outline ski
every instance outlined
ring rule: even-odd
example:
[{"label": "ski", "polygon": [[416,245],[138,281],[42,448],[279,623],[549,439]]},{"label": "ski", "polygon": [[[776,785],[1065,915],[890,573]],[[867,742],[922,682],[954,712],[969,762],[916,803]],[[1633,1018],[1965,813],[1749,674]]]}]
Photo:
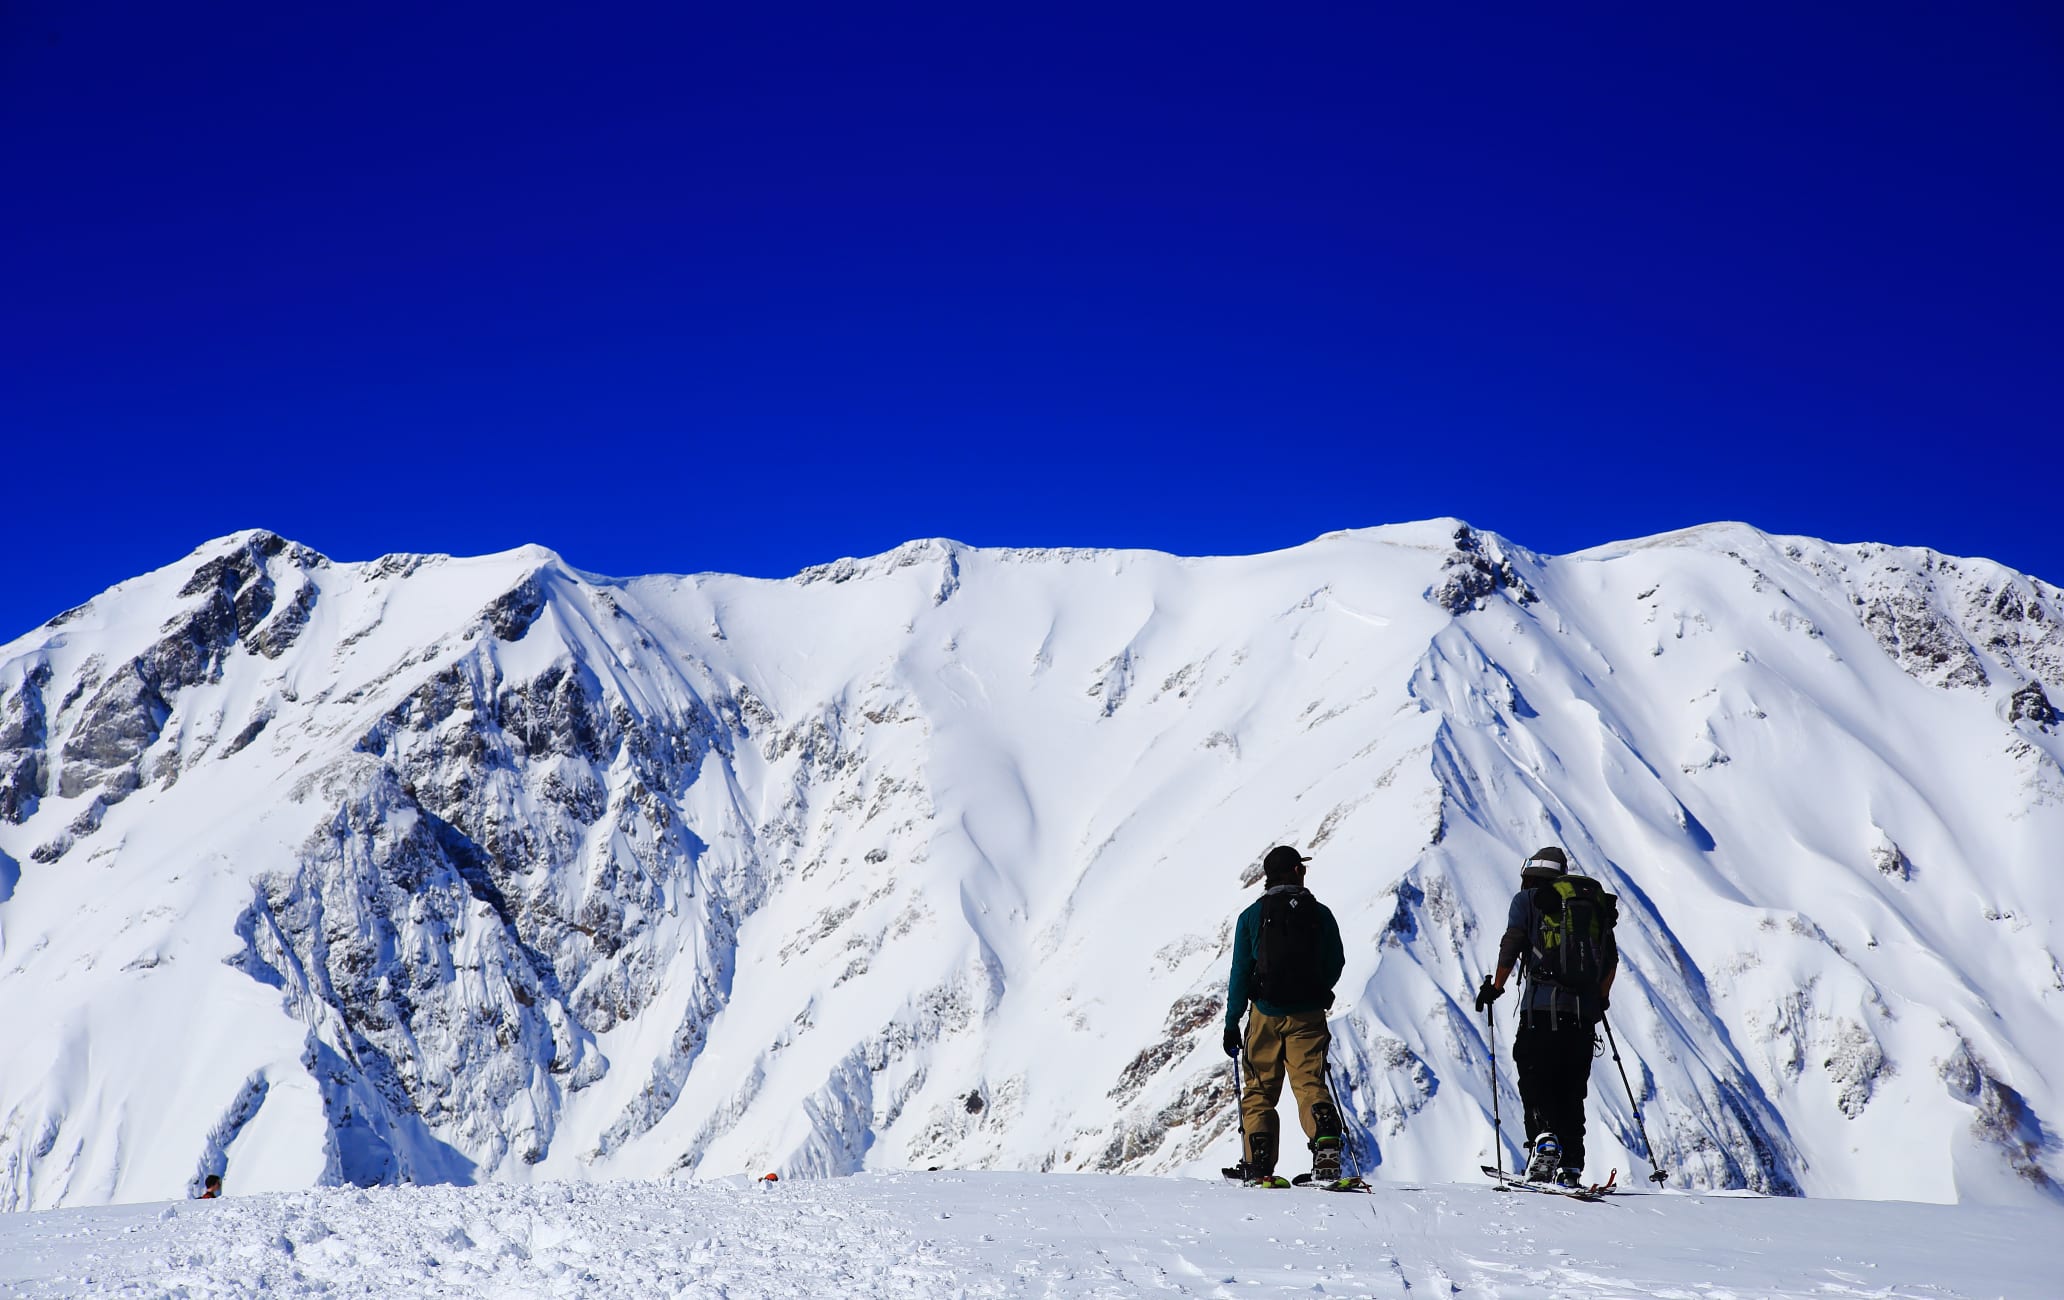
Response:
[{"label": "ski", "polygon": [[1332,1192],[1373,1192],[1371,1185],[1365,1180],[1358,1177],[1350,1176],[1327,1182],[1315,1181],[1309,1173],[1298,1175],[1292,1179],[1293,1186]]},{"label": "ski", "polygon": [[1275,1174],[1260,1178],[1250,1178],[1240,1166],[1223,1168],[1222,1174],[1229,1181],[1239,1182],[1242,1186],[1269,1189],[1289,1188],[1293,1187],[1336,1192],[1364,1192],[1373,1190],[1366,1181],[1357,1177],[1345,1177],[1329,1182],[1314,1182],[1310,1173],[1303,1173],[1287,1180]]},{"label": "ski", "polygon": [[1584,1187],[1566,1188],[1550,1183],[1529,1181],[1515,1174],[1501,1171],[1491,1166],[1479,1166],[1483,1173],[1497,1181],[1500,1190],[1528,1191],[1561,1196],[1570,1199],[1593,1202],[1600,1201],[1615,1191],[1617,1171],[1613,1169],[1605,1182]]},{"label": "ski", "polygon": [[1497,1180],[1499,1191],[1520,1191],[1551,1195],[1569,1199],[1590,1202],[1603,1201],[1605,1193],[1586,1188],[1565,1188],[1549,1183],[1530,1182],[1510,1175],[1499,1177],[1495,1172],[1486,1170]]}]

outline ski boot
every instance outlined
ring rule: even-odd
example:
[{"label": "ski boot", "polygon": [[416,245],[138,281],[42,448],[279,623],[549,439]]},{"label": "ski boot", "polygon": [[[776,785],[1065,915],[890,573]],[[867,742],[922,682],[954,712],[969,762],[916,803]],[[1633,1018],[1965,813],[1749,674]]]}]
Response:
[{"label": "ski boot", "polygon": [[1274,1175],[1276,1156],[1274,1134],[1262,1132],[1249,1134],[1247,1138],[1248,1158],[1233,1168],[1225,1171],[1230,1178],[1238,1169],[1242,1183],[1251,1187],[1284,1188],[1291,1186],[1290,1180]]},{"label": "ski boot", "polygon": [[1532,1153],[1528,1160],[1522,1176],[1526,1181],[1539,1182],[1551,1182],[1560,1163],[1561,1145],[1556,1135],[1550,1132],[1543,1132],[1535,1137],[1532,1143]]},{"label": "ski boot", "polygon": [[1557,1170],[1553,1180],[1556,1186],[1568,1189],[1581,1189],[1585,1187],[1581,1169],[1565,1166]]},{"label": "ski boot", "polygon": [[1289,1181],[1246,1161],[1221,1169],[1224,1177],[1250,1187],[1278,1188],[1292,1186]]}]

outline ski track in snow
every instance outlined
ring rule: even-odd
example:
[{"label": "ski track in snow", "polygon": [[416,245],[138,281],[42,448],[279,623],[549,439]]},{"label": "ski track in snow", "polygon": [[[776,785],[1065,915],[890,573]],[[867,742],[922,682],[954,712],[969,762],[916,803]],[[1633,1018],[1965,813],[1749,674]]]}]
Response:
[{"label": "ski track in snow", "polygon": [[141,1296],[186,1300],[260,1296],[637,1297],[713,1300],[808,1296],[1093,1298],[1146,1296],[1603,1297],[1733,1300],[1755,1297],[2034,1297],[2055,1294],[2048,1271],[2028,1246],[2056,1221],[2041,1209],[1635,1194],[1598,1207],[1502,1194],[1488,1187],[1380,1185],[1372,1196],[1256,1191],[1196,1180],[999,1173],[937,1173],[784,1182],[627,1182],[321,1190],[202,1203],[152,1204],[0,1215],[0,1294],[19,1298]]}]

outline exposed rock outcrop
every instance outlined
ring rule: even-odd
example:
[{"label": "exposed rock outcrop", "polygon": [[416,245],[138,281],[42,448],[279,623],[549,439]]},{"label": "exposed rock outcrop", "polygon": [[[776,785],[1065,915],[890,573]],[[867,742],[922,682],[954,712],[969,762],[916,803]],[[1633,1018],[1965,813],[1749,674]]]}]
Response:
[{"label": "exposed rock outcrop", "polygon": [[2049,699],[2041,682],[2033,681],[2016,690],[2010,698],[2008,714],[2009,723],[2025,720],[2038,727],[2047,728],[2056,725],[2059,715]]},{"label": "exposed rock outcrop", "polygon": [[44,694],[53,676],[48,662],[39,662],[22,674],[14,689],[0,698],[0,819],[18,825],[34,811],[38,799],[46,792],[45,747],[47,743],[47,721]]},{"label": "exposed rock outcrop", "polygon": [[1464,525],[1456,528],[1453,537],[1454,551],[1445,562],[1441,578],[1428,592],[1428,599],[1455,616],[1486,608],[1493,597],[1502,592],[1519,605],[1531,604],[1539,598],[1500,541]]},{"label": "exposed rock outcrop", "polygon": [[[232,648],[258,634],[274,607],[276,584],[270,564],[275,561],[300,574],[326,563],[319,555],[266,532],[244,535],[236,546],[199,566],[179,592],[180,599],[193,602],[166,622],[155,645],[122,664],[98,684],[62,746],[57,792],[68,799],[98,786],[111,801],[126,797],[147,780],[143,757],[159,737],[182,689],[219,679]],[[315,598],[310,594],[288,609],[294,618],[269,630],[263,645],[275,656],[293,643]],[[304,580],[300,592],[312,593],[314,588]]]}]

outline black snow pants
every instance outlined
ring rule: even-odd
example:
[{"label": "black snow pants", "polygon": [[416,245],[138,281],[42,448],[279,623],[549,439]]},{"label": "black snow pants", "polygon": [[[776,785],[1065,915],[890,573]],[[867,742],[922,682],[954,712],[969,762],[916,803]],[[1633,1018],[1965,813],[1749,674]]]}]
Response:
[{"label": "black snow pants", "polygon": [[1544,1131],[1556,1134],[1562,1147],[1561,1166],[1582,1170],[1585,1157],[1585,1104],[1597,1033],[1588,1019],[1574,1014],[1541,1011],[1522,1014],[1513,1049],[1528,1143]]}]

